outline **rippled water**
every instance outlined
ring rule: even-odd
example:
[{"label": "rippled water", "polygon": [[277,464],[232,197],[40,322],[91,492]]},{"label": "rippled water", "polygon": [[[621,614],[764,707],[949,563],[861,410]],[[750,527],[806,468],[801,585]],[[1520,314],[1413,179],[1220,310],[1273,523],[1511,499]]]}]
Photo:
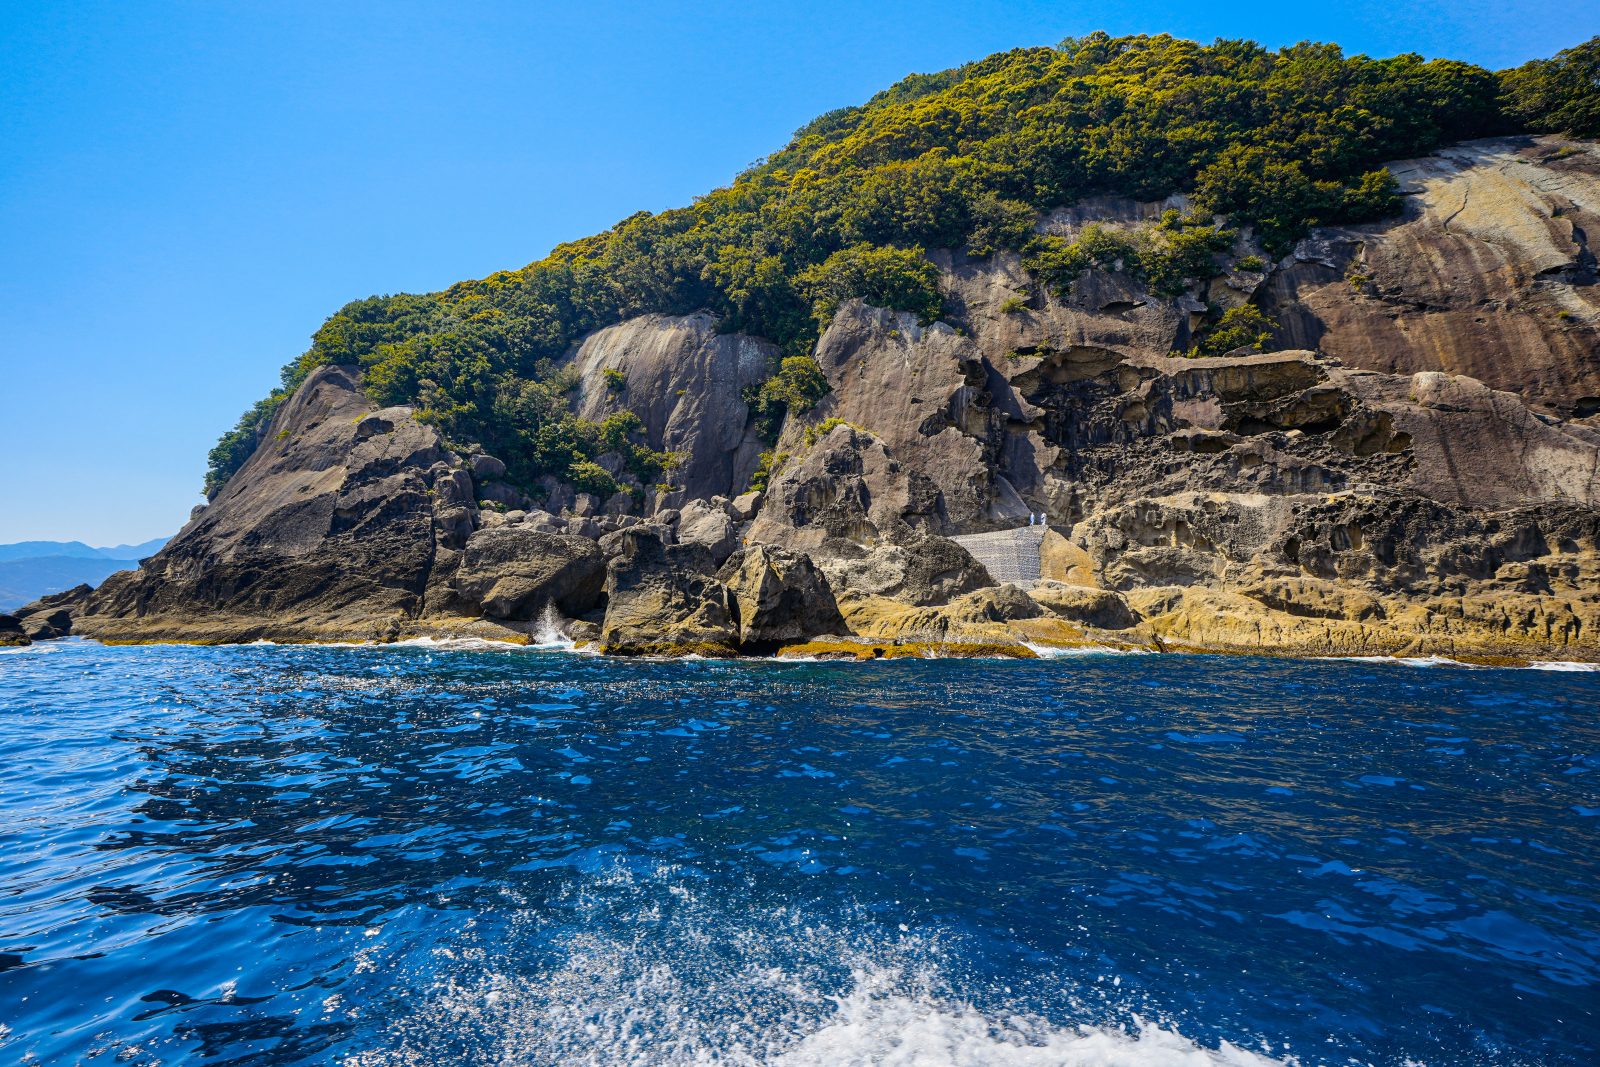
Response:
[{"label": "rippled water", "polygon": [[1600,674],[1108,655],[1055,661],[826,664],[616,662],[564,653],[413,648],[110,648],[73,641],[0,655],[0,1055],[7,1063],[408,1064],[927,1064],[1600,1063]]}]

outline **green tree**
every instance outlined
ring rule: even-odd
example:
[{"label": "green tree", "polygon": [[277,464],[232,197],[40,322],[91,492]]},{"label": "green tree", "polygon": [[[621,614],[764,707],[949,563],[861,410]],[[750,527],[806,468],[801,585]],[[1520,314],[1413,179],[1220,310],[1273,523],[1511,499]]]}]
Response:
[{"label": "green tree", "polygon": [[852,298],[860,298],[869,305],[915,313],[924,325],[933,322],[943,310],[938,284],[938,271],[926,258],[921,248],[878,247],[866,244],[857,244],[833,254],[823,262],[801,272],[797,279],[798,289],[812,301],[813,314],[819,325],[825,327],[842,304]]},{"label": "green tree", "polygon": [[1546,60],[1535,60],[1502,74],[1505,108],[1509,115],[1527,128],[1543,132],[1559,132],[1582,138],[1600,138],[1600,35]]},{"label": "green tree", "polygon": [[776,440],[787,413],[806,414],[829,390],[829,385],[819,365],[811,356],[792,356],[783,359],[778,372],[759,387],[749,402],[760,434],[767,440]]}]

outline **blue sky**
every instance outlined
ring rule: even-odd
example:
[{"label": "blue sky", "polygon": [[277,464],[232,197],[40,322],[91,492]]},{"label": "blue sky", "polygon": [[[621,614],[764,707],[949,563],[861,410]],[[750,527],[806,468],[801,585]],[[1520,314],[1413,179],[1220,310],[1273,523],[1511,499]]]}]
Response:
[{"label": "blue sky", "polygon": [[1558,2],[1141,3],[951,3],[625,4],[265,2],[46,3],[0,0],[0,457],[0,542],[38,538],[130,543],[177,530],[196,502],[207,450],[341,303],[374,293],[428,290],[540,258],[552,244],[598,231],[629,212],[675,206],[725,181],[817,113],[860,100],[907,73],[945,68],[1008,47],[1049,43],[1096,29],[1254,38],[1274,47],[1310,37],[1378,56],[1414,50],[1503,68],[1600,34],[1600,4]]}]

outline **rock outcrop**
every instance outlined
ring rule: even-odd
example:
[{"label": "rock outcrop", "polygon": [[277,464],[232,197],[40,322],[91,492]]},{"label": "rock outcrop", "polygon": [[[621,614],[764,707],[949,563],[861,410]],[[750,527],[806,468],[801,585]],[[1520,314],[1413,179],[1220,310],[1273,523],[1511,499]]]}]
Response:
[{"label": "rock outcrop", "polygon": [[732,655],[739,650],[739,627],[729,607],[726,588],[715,578],[716,566],[704,546],[669,544],[658,527],[640,526],[621,533],[618,555],[609,562],[605,588],[607,606],[599,641],[602,651],[625,655],[666,655],[675,654]]},{"label": "rock outcrop", "polygon": [[901,463],[876,435],[843,423],[834,427],[810,444],[796,444],[802,454],[785,464],[773,479],[748,538],[801,550],[821,548],[827,542],[838,542],[864,546],[909,538],[920,532],[943,532],[948,526],[940,491],[930,477]]},{"label": "rock outcrop", "polygon": [[439,528],[451,528],[451,506],[468,506],[449,486],[434,494],[435,468],[447,455],[436,432],[412,419],[408,408],[377,409],[361,391],[357,370],[325,366],[316,370],[277,414],[253,457],[206,508],[137,572],[120,572],[102,585],[74,626],[79,633],[110,640],[189,639],[244,640],[392,639],[422,612]]},{"label": "rock outcrop", "polygon": [[1467,143],[1391,167],[1408,198],[1405,218],[1397,223],[1318,231],[1301,243],[1268,284],[1264,301],[1280,323],[1280,338],[1286,347],[1317,348],[1350,366],[1404,375],[1427,370],[1471,377],[1492,388],[1520,393],[1538,410],[1564,415],[1592,413],[1600,393],[1600,302],[1592,240],[1600,234],[1600,147],[1550,138],[1515,138]]},{"label": "rock outcrop", "polygon": [[30,640],[48,640],[67,636],[73,633],[75,615],[84,611],[93,593],[93,588],[85,583],[61,592],[47,595],[19,609],[15,614],[18,625]]},{"label": "rock outcrop", "polygon": [[33,641],[23,629],[19,620],[15,616],[8,614],[0,614],[0,647],[18,647],[30,645]]},{"label": "rock outcrop", "polygon": [[[376,408],[353,368],[321,367],[279,412],[247,465],[142,569],[19,611],[23,638],[76,633],[107,640],[387,640],[414,634],[468,632],[524,640],[549,608],[605,651],[620,654],[1018,654],[1074,644],[1306,654],[1402,654],[1600,661],[1600,298],[1589,235],[1600,232],[1600,149],[1546,137],[1473,143],[1394,167],[1408,194],[1404,216],[1382,224],[1316,231],[1275,264],[1249,230],[1181,295],[1161,296],[1118,268],[1087,270],[1063,295],[1027,276],[1017,255],[933,251],[946,296],[946,320],[923,326],[912,315],[845,301],[814,352],[830,391],[812,411],[790,414],[775,443],[762,441],[746,401],[777,363],[773,344],[719,331],[711,315],[644,316],[592,334],[570,353],[579,413],[596,420],[625,409],[639,416],[650,448],[681,453],[673,491],[598,499],[553,482],[516,487],[499,458],[446,442],[404,408]],[[1281,350],[1202,359],[1177,356],[1221,309],[1248,302],[1272,316]],[[1186,203],[1089,200],[1039,220],[1040,230],[1072,237],[1090,222],[1134,228]],[[1026,527],[1040,515],[1046,528],[1028,531],[1027,574],[991,574],[951,537]],[[773,452],[762,492],[747,491],[764,449]]]},{"label": "rock outcrop", "polygon": [[601,595],[606,579],[606,560],[595,542],[585,538],[542,532],[521,525],[480,529],[468,539],[450,585],[463,612],[496,620],[536,620],[550,607],[569,617],[581,615],[592,609]]},{"label": "rock outcrop", "polygon": [[668,498],[677,502],[738,494],[746,487],[763,447],[749,420],[745,392],[767,378],[778,354],[777,346],[758,338],[717,332],[714,317],[704,313],[680,317],[649,315],[598,331],[582,343],[571,360],[581,382],[577,403],[580,415],[597,421],[613,411],[628,410],[639,416],[650,448],[679,453],[685,459],[672,473],[678,490]]},{"label": "rock outcrop", "polygon": [[737,631],[741,652],[767,651],[826,635],[844,636],[849,633],[829,582],[808,556],[773,546],[757,544],[741,550],[726,562],[717,577],[727,590],[727,603]]}]

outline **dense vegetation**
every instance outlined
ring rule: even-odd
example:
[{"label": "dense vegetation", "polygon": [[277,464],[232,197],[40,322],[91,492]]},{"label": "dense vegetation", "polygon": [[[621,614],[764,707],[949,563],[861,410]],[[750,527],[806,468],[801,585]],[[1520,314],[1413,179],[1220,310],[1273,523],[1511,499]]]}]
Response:
[{"label": "dense vegetation", "polygon": [[[1014,49],[944,73],[910,76],[861,105],[831,112],[802,127],[783,150],[685,208],[631,216],[604,233],[558,247],[541,261],[432,294],[375,297],[350,303],[322,325],[309,351],[284,371],[284,387],[249,411],[213,451],[207,491],[216,490],[244,461],[280,400],[318,363],[360,363],[370,393],[381,403],[409,403],[454,439],[478,441],[509,462],[514,479],[528,485],[541,474],[588,480],[617,436],[574,417],[558,362],[581,335],[639,313],[713,311],[723,327],[771,337],[791,356],[753,406],[771,433],[790,406],[814,403],[819,376],[805,355],[840,302],[855,296],[932,320],[941,312],[936,272],[923,256],[926,248],[965,248],[974,256],[1017,248],[1046,284],[1065,289],[1084,266],[1119,260],[1160,292],[1179,292],[1187,278],[1203,274],[1233,235],[1208,217],[1223,215],[1229,227],[1253,226],[1270,249],[1282,248],[1311,225],[1378,218],[1395,210],[1395,184],[1381,164],[1462,139],[1527,129],[1569,129],[1595,136],[1600,40],[1503,74],[1447,59],[1346,57],[1337,46],[1307,43],[1273,52],[1247,41],[1220,40],[1209,47],[1165,36],[1115,38],[1098,33],[1051,48]],[[1155,199],[1178,191],[1192,194],[1196,214],[1170,217],[1138,240],[1103,230],[1070,243],[1031,234],[1037,214],[1099,192]],[[665,462],[647,451],[629,463],[653,471]]]}]

